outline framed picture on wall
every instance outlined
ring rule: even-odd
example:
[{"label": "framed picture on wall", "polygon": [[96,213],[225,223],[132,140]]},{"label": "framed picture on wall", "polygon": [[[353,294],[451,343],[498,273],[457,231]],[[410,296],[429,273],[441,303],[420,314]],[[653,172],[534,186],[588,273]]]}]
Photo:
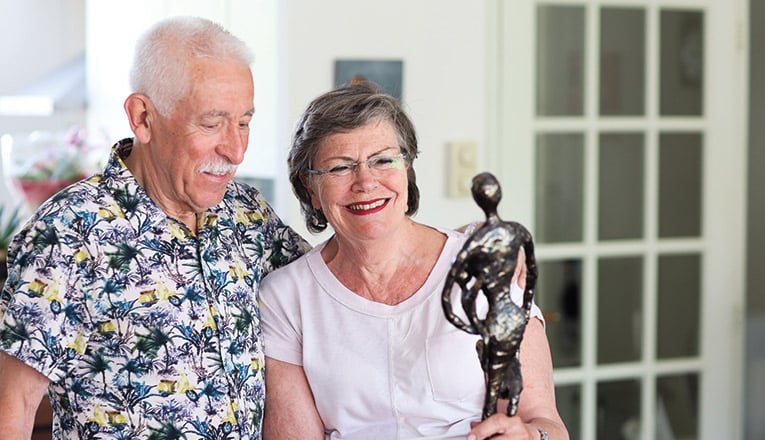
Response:
[{"label": "framed picture on wall", "polygon": [[399,60],[375,60],[353,59],[339,59],[335,61],[335,82],[334,87],[338,87],[356,81],[367,81],[375,84],[385,91],[399,100],[401,100],[403,93],[403,61]]}]

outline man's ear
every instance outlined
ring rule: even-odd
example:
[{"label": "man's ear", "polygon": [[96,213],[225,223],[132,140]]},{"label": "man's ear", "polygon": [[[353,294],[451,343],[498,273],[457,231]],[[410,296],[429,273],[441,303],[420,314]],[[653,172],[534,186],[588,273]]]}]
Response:
[{"label": "man's ear", "polygon": [[152,119],[156,112],[150,100],[146,95],[138,93],[133,93],[127,97],[124,103],[124,109],[127,115],[131,129],[139,143],[146,144],[151,140],[151,129]]}]

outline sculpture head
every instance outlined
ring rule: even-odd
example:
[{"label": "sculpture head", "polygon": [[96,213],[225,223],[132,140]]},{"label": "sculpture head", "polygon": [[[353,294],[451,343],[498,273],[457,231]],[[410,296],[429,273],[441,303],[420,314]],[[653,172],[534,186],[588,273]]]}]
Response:
[{"label": "sculpture head", "polygon": [[497,208],[502,196],[500,184],[494,175],[487,172],[482,172],[473,177],[472,182],[472,194],[475,201],[484,212],[487,218],[497,215]]}]

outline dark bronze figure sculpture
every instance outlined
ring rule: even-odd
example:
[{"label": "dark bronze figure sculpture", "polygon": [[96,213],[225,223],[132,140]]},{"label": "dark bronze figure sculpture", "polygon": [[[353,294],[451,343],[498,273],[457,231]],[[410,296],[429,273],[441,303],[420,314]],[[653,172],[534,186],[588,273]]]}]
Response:
[{"label": "dark bronze figure sculpture", "polygon": [[[497,207],[501,197],[501,189],[496,177],[489,173],[481,173],[474,177],[472,183],[473,198],[486,214],[486,220],[468,239],[454,260],[442,293],[442,303],[446,318],[459,329],[482,337],[477,343],[478,358],[487,377],[487,384],[482,419],[486,418],[497,412],[498,398],[509,399],[507,415],[515,416],[522,388],[519,354],[519,349],[529,317],[537,275],[532,237],[527,229],[519,223],[502,221],[497,214]],[[511,282],[518,260],[520,249],[524,249],[526,266],[526,283],[521,307],[512,301],[510,292]],[[462,292],[461,305],[466,317],[467,323],[452,310],[452,288],[456,283]],[[479,294],[484,294],[488,302],[488,311],[484,317],[479,317],[476,308],[476,300]]]}]

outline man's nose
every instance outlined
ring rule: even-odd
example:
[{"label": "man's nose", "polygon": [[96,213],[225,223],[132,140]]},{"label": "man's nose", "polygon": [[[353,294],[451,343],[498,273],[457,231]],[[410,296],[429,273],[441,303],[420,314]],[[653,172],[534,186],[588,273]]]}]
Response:
[{"label": "man's nose", "polygon": [[238,124],[232,124],[227,130],[226,129],[223,154],[229,162],[238,165],[242,162],[248,146],[248,133],[246,130],[242,130]]}]

